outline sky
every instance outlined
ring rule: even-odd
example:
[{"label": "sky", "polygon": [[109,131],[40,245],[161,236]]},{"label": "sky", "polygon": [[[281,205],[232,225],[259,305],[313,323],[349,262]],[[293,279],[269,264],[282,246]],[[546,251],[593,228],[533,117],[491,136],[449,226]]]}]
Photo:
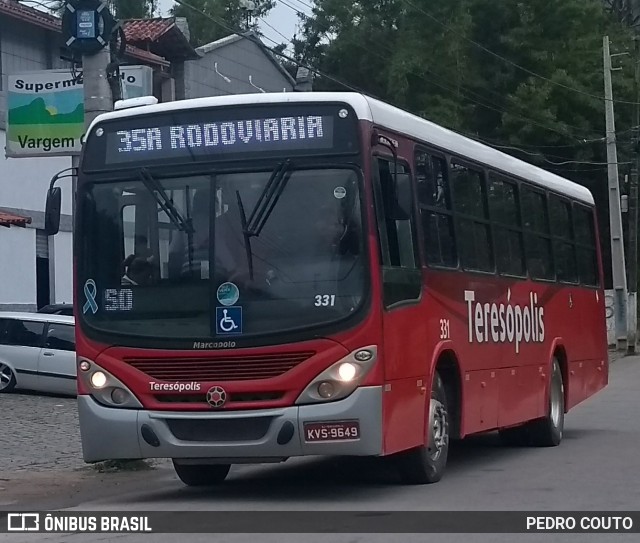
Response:
[{"label": "sky", "polygon": [[[276,0],[276,6],[260,24],[260,28],[265,37],[263,40],[267,46],[272,47],[277,44],[290,40],[295,33],[298,20],[296,13],[293,8],[298,9],[309,15],[310,11],[311,0]],[[163,15],[167,15],[168,9],[174,5],[174,0],[160,0],[159,5]]]}]

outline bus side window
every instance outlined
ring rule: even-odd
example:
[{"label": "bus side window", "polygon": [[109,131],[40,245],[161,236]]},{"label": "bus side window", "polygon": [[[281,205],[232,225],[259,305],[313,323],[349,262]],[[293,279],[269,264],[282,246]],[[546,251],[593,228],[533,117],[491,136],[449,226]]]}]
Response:
[{"label": "bus side window", "polygon": [[522,217],[525,236],[526,257],[528,271],[531,278],[551,280],[555,278],[548,218],[545,194],[521,184]]},{"label": "bus side window", "polygon": [[431,265],[456,268],[458,264],[450,202],[449,183],[446,161],[441,158],[432,156],[425,152],[418,150],[416,154],[416,164],[417,192],[421,223],[425,246],[426,262]]},{"label": "bus side window", "polygon": [[570,202],[555,195],[549,195],[549,210],[551,233],[554,237],[553,242],[554,257],[557,277],[557,280],[570,283],[578,282],[578,275],[575,252]]},{"label": "bus side window", "polygon": [[597,260],[597,253],[595,235],[595,227],[594,214],[592,210],[579,204],[575,204],[573,210],[577,257],[580,282],[585,285],[592,286],[599,286],[600,282]]},{"label": "bus side window", "polygon": [[491,272],[495,270],[494,263],[491,233],[486,198],[486,185],[483,173],[459,163],[452,161],[451,166],[451,184],[453,188],[453,196],[459,245],[459,251],[462,266],[466,269]]},{"label": "bus side window", "polygon": [[393,162],[379,157],[375,163],[376,186],[381,258],[383,265],[384,301],[386,308],[399,302],[419,300],[421,291],[421,276],[419,267],[413,208],[413,195],[410,172],[401,162],[397,164],[397,183],[394,175],[395,167]]},{"label": "bus side window", "polygon": [[526,276],[524,253],[524,249],[518,199],[517,183],[502,178],[491,171],[489,178],[489,206],[494,232],[496,259],[498,273],[517,276]]}]

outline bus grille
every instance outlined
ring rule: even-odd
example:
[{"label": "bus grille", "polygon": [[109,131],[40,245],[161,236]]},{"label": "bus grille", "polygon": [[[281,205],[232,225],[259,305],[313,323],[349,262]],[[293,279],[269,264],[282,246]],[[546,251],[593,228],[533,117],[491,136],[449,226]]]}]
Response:
[{"label": "bus grille", "polygon": [[174,381],[234,381],[267,379],[279,376],[294,368],[315,354],[314,352],[297,352],[268,355],[226,356],[218,358],[179,358],[157,359],[135,358],[125,359],[126,363],[157,380]]},{"label": "bus grille", "polygon": [[272,417],[265,417],[261,418],[252,418],[208,420],[193,420],[165,419],[172,434],[179,440],[194,442],[256,441],[264,437],[268,431],[272,421]]}]

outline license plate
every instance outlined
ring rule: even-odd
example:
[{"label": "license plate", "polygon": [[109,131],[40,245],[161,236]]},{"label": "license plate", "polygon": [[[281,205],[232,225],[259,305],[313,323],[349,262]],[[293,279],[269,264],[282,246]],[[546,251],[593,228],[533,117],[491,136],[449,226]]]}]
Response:
[{"label": "license plate", "polygon": [[359,421],[333,421],[329,422],[304,423],[305,439],[306,442],[318,442],[331,441],[356,440],[360,438],[360,432]]}]

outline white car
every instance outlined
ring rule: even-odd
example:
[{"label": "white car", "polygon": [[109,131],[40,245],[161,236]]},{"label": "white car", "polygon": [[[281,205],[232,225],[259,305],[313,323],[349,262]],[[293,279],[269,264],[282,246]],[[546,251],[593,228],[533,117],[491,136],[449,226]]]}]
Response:
[{"label": "white car", "polygon": [[0,312],[0,393],[6,393],[18,388],[60,394],[77,395],[77,378],[75,344],[75,317],[61,315],[47,314]]}]

